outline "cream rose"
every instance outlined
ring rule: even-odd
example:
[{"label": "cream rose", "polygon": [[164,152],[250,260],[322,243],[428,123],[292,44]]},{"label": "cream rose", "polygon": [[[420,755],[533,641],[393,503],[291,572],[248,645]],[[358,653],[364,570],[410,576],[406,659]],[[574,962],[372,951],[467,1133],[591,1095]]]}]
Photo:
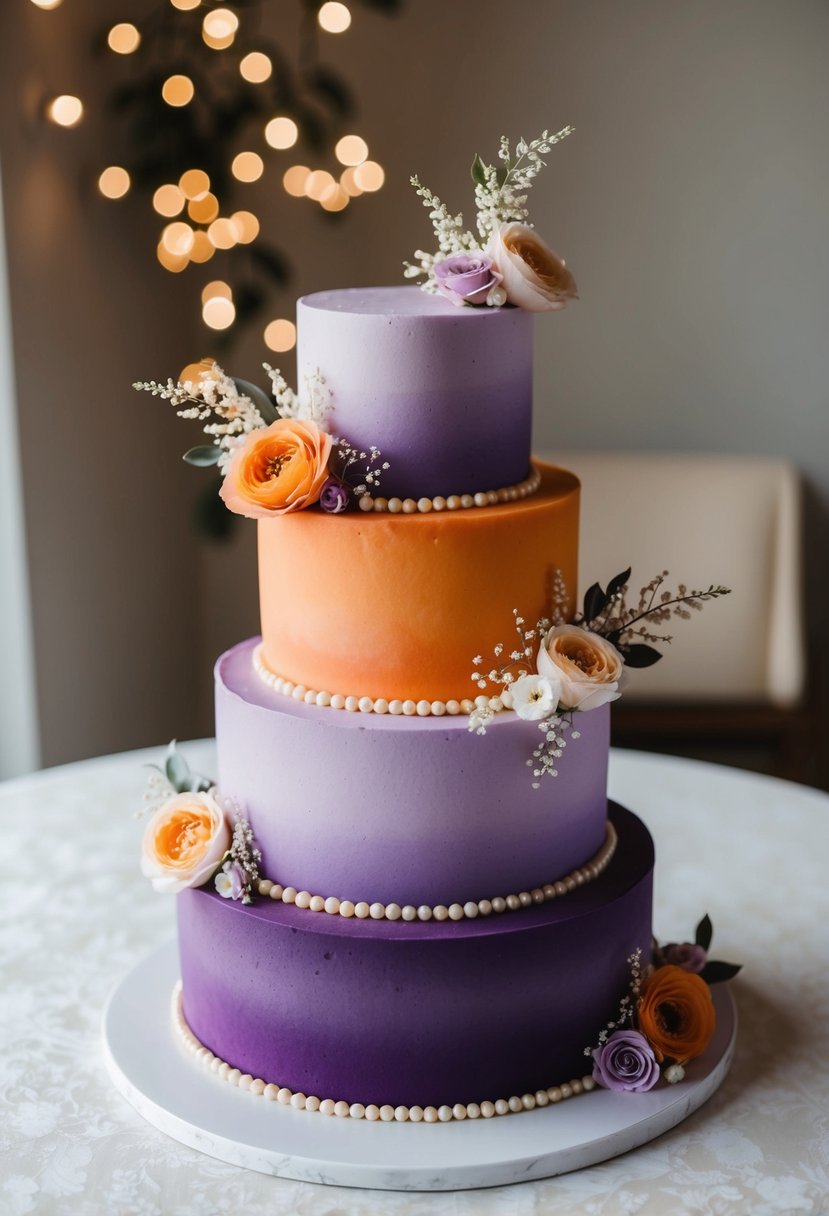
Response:
[{"label": "cream rose", "polygon": [[144,834],[141,866],[143,874],[151,879],[154,889],[161,893],[174,893],[188,887],[197,887],[206,882],[218,866],[230,845],[231,833],[225,813],[210,794],[185,792],[170,797],[150,819]]},{"label": "cream rose", "polygon": [[584,711],[596,708],[619,697],[624,675],[623,658],[613,645],[600,636],[574,625],[558,625],[550,629],[543,638],[537,660],[538,675],[560,680],[560,706],[565,709],[576,709]]},{"label": "cream rose", "polygon": [[562,259],[548,247],[533,229],[523,223],[513,222],[502,226],[490,239],[486,252],[502,277],[502,286],[506,293],[507,302],[529,311],[546,311],[563,309],[568,301],[578,296],[575,280]]}]

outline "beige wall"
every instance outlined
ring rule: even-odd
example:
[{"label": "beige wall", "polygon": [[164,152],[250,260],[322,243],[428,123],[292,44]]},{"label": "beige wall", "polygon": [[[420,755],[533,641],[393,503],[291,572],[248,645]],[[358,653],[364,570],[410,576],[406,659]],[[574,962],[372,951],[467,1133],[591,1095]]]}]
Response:
[{"label": "beige wall", "polygon": [[[533,217],[544,236],[567,257],[580,285],[580,303],[537,324],[537,446],[610,447],[770,453],[792,457],[810,481],[813,600],[825,582],[829,468],[829,252],[826,217],[829,9],[818,0],[587,0],[583,1],[409,0],[399,21],[355,7],[352,32],[326,42],[328,56],[354,80],[362,113],[356,124],[387,171],[387,186],[334,221],[276,190],[277,173],[250,189],[249,201],[294,256],[296,294],[325,287],[398,281],[401,261],[429,239],[428,220],[406,182],[414,170],[452,205],[472,207],[468,167],[473,152],[493,153],[500,133],[533,135],[543,126],[575,125],[534,190]],[[79,192],[79,171],[92,160],[100,128],[63,134],[25,124],[23,101],[47,81],[88,91],[88,36],[100,6],[79,0],[47,15],[26,4],[3,14],[1,143],[21,397],[21,430],[45,757],[51,761],[209,729],[209,669],[216,651],[257,627],[252,529],[240,529],[229,551],[193,543],[186,513],[198,474],[178,467],[183,434],[157,403],[133,398],[126,385],[137,375],[162,375],[211,347],[198,323],[194,288],[155,269],[148,251],[152,228],[140,206],[105,207]],[[252,379],[266,351],[254,331],[239,344],[231,364]],[[60,17],[67,37],[48,46],[43,30]],[[292,301],[283,296],[271,315],[291,315]]]}]

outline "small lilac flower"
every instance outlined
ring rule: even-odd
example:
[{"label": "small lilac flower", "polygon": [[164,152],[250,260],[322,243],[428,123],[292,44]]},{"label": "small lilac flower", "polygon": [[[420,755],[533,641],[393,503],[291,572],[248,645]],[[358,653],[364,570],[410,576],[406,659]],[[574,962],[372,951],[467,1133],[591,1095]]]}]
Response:
[{"label": "small lilac flower", "polygon": [[227,861],[221,871],[215,876],[214,884],[217,891],[223,898],[237,900],[244,896],[247,883],[247,876],[241,865],[237,862]]},{"label": "small lilac flower", "polygon": [[450,256],[435,264],[434,273],[438,290],[454,304],[461,306],[465,303],[476,305],[485,305],[490,292],[501,283],[502,277],[489,257],[481,252],[471,252]]},{"label": "small lilac flower", "polygon": [[687,971],[698,974],[704,969],[707,961],[707,952],[702,946],[691,943],[671,943],[664,947],[663,951],[664,963],[675,965]]},{"label": "small lilac flower", "polygon": [[612,1091],[642,1093],[651,1089],[659,1079],[660,1069],[653,1050],[644,1035],[634,1030],[620,1030],[614,1032],[603,1045],[593,1050],[593,1078],[597,1084]]},{"label": "small lilac flower", "polygon": [[328,513],[336,514],[345,511],[351,503],[351,491],[343,482],[334,477],[329,477],[323,485],[319,500],[321,508]]}]

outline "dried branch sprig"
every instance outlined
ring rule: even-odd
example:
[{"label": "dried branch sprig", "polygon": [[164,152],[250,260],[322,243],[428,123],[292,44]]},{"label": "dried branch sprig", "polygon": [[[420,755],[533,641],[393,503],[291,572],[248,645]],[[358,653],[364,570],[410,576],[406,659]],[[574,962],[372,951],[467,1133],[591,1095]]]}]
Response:
[{"label": "dried branch sprig", "polygon": [[[389,461],[381,461],[382,452],[372,444],[367,450],[359,450],[342,438],[335,438],[333,442],[335,459],[337,463],[336,476],[349,486],[354,495],[359,498],[366,494],[376,494],[380,486],[381,473],[390,467]],[[355,477],[359,480],[355,483]]]}]

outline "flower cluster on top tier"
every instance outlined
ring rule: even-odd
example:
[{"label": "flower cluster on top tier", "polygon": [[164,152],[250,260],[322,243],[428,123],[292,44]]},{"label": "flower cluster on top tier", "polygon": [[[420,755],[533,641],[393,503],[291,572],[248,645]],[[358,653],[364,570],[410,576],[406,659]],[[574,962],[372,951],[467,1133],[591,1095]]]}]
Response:
[{"label": "flower cluster on top tier", "polygon": [[329,514],[338,514],[379,489],[381,472],[389,467],[375,446],[361,452],[344,439],[331,436],[325,426],[331,403],[321,374],[308,378],[301,396],[291,390],[279,371],[265,364],[271,382],[272,396],[254,384],[229,377],[213,360],[203,360],[193,378],[178,382],[136,382],[133,387],[172,402],[179,417],[200,421],[212,444],[193,447],[184,454],[185,462],[200,467],[217,466],[223,477],[219,493],[226,506],[235,513],[255,519],[282,515],[316,505]]},{"label": "flower cluster on top tier", "polygon": [[579,732],[573,729],[574,714],[595,709],[619,698],[626,679],[626,668],[649,667],[662,657],[653,643],[670,643],[672,636],[652,631],[672,618],[688,619],[708,601],[730,593],[727,587],[712,584],[705,590],[690,590],[681,583],[675,593],[664,589],[666,570],[641,589],[636,607],[628,607],[626,599],[631,571],[629,567],[609,581],[605,590],[596,582],[585,593],[582,610],[571,623],[565,620],[567,593],[559,571],[553,583],[551,616],[526,629],[524,618],[514,609],[514,626],[519,642],[504,661],[505,645],[498,643],[493,652],[496,664],[486,673],[481,654],[473,659],[472,679],[482,691],[494,686],[499,692],[482,705],[478,702],[469,717],[469,729],[482,735],[500,707],[512,708],[524,720],[537,722],[544,738],[526,763],[533,771],[535,789],[543,776],[557,776],[556,764],[566,745],[568,732],[574,740]]},{"label": "flower cluster on top tier", "polygon": [[258,889],[261,854],[255,844],[250,826],[239,807],[230,800],[220,798],[213,782],[202,775],[192,772],[173,740],[168,749],[164,767],[150,766],[153,770],[145,800],[153,811],[144,833],[142,848],[142,871],[159,893],[176,893],[186,888],[202,886],[213,878],[215,888],[222,897],[250,903],[252,894]]},{"label": "flower cluster on top tier", "polygon": [[733,978],[741,969],[739,965],[708,959],[714,927],[707,915],[697,924],[694,943],[672,944],[662,947],[653,942],[651,965],[643,969],[641,949],[628,959],[631,977],[628,990],[622,997],[616,1018],[601,1032],[596,1046],[585,1048],[585,1054],[593,1058],[593,1078],[599,1086],[619,1092],[641,1093],[650,1090],[662,1076],[669,1084],[683,1080],[685,1064],[704,1052],[714,1034],[716,1015],[709,984]]},{"label": "flower cluster on top tier", "polygon": [[513,151],[507,137],[501,139],[498,156],[499,164],[487,164],[476,154],[471,171],[475,190],[477,235],[466,228],[462,214],[451,215],[446,205],[414,176],[410,180],[429,211],[438,245],[435,253],[416,250],[417,263],[404,263],[406,277],[425,277],[424,290],[441,293],[454,304],[499,307],[507,303],[531,311],[559,310],[577,296],[576,283],[564,260],[541,239],[528,221],[527,192],[545,162],[541,158],[573,131],[568,125],[553,135],[546,131],[528,143],[522,138]]}]

